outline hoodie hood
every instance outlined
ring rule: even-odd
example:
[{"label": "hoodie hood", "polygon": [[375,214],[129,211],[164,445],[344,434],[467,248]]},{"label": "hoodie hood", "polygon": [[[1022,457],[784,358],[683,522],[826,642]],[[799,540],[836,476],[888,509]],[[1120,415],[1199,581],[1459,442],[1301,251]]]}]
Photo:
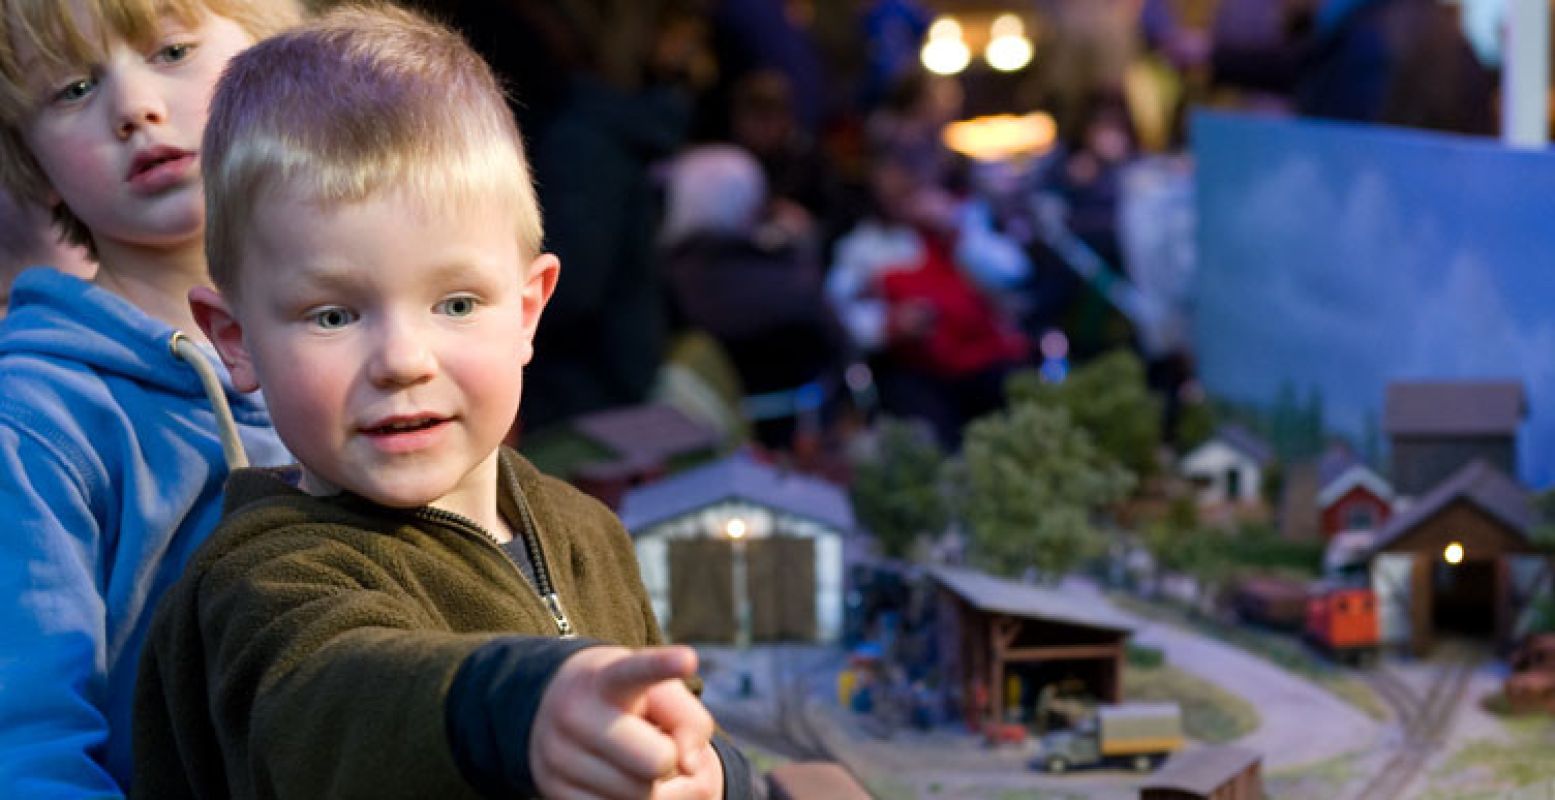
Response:
[{"label": "hoodie hood", "polygon": [[[0,323],[0,357],[19,355],[84,365],[101,374],[119,376],[162,393],[189,398],[205,397],[197,372],[173,353],[170,344],[175,328],[144,313],[125,299],[77,277],[44,267],[23,271],[12,287],[10,312]],[[238,392],[208,346],[201,346],[215,367],[236,420],[242,423],[267,425],[269,417],[260,395]]]}]

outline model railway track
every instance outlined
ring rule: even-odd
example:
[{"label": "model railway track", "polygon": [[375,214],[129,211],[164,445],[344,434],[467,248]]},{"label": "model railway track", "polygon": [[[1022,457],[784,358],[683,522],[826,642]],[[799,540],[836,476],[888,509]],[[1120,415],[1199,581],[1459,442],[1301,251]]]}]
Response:
[{"label": "model railway track", "polygon": [[1479,659],[1477,652],[1465,645],[1451,643],[1443,645],[1437,668],[1423,696],[1381,667],[1375,670],[1367,681],[1377,693],[1393,710],[1403,735],[1397,749],[1354,797],[1358,800],[1394,800],[1400,796],[1424,766],[1428,758],[1440,747]]},{"label": "model railway track", "polygon": [[763,694],[770,702],[759,703],[766,713],[731,713],[719,716],[719,725],[740,740],[784,758],[798,761],[821,760],[834,760],[823,738],[817,734],[814,724],[805,709],[806,691],[802,676],[803,670],[795,667],[782,654],[772,655],[770,695]]},{"label": "model railway track", "polygon": [[783,657],[787,654],[777,654],[778,661],[771,672],[776,685],[775,722],[776,731],[789,745],[796,758],[803,760],[841,761],[834,757],[825,741],[816,730],[814,720],[806,709],[809,693],[804,679],[805,669],[796,669],[792,659]]}]

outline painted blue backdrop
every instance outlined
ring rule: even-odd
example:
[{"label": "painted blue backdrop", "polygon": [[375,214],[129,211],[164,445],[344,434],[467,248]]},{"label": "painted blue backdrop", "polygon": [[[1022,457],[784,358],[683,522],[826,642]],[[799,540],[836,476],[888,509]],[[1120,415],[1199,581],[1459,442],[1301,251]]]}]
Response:
[{"label": "painted blue backdrop", "polygon": [[1193,338],[1203,381],[1210,393],[1243,402],[1271,402],[1283,383],[1321,392],[1328,427],[1359,436],[1369,413],[1380,417],[1384,386],[1392,379],[1517,378],[1528,393],[1530,413],[1520,435],[1520,478],[1536,488],[1555,484],[1555,151],[1520,152],[1486,140],[1365,126],[1204,114],[1193,121],[1193,149],[1196,161],[1199,262],[1193,285]]}]

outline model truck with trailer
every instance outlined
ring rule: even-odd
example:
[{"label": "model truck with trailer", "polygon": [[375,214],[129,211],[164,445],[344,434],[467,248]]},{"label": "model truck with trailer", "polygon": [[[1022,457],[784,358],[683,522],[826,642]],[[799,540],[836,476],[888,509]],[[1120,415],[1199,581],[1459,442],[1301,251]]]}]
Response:
[{"label": "model truck with trailer", "polygon": [[1170,754],[1184,746],[1180,707],[1174,703],[1127,703],[1099,707],[1094,715],[1083,720],[1073,729],[1048,733],[1040,741],[1034,764],[1050,773],[1062,773],[1072,768],[1108,764],[1123,764],[1142,772],[1152,768]]}]

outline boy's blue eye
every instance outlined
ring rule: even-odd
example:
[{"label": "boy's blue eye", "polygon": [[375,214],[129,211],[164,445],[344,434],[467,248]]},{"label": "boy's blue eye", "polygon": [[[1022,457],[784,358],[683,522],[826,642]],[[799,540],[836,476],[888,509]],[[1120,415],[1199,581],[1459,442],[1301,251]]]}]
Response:
[{"label": "boy's blue eye", "polygon": [[177,62],[186,59],[193,50],[195,45],[191,43],[175,43],[162,48],[157,52],[156,57],[160,60],[166,62]]},{"label": "boy's blue eye", "polygon": [[311,313],[308,317],[312,323],[320,328],[327,330],[334,330],[342,328],[356,321],[357,315],[348,309],[335,307],[321,309]]},{"label": "boy's blue eye", "polygon": [[91,93],[97,83],[93,78],[81,78],[67,83],[55,93],[55,100],[66,102],[73,102],[82,99]]},{"label": "boy's blue eye", "polygon": [[441,313],[456,317],[463,317],[474,313],[478,305],[478,301],[474,297],[468,296],[455,296],[447,299],[438,304],[437,310]]}]

